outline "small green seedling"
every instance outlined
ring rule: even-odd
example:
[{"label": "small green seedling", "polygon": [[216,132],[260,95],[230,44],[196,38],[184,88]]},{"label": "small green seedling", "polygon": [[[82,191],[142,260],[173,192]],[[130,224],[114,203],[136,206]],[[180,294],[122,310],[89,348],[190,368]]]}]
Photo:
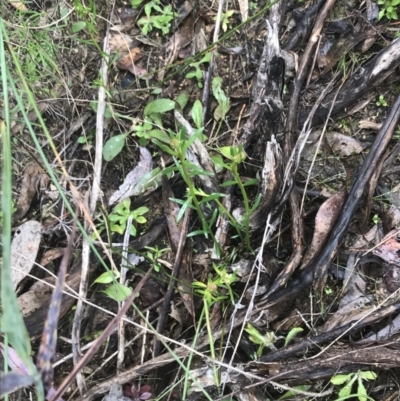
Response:
[{"label": "small green seedling", "polygon": [[115,280],[119,278],[120,274],[118,271],[110,271],[105,272],[98,277],[93,283],[102,284],[108,284],[113,283],[107,287],[106,290],[100,291],[105,294],[110,298],[118,302],[122,302],[127,299],[132,292],[132,289],[126,286],[121,284]]},{"label": "small green seedling", "polygon": [[[356,373],[350,373],[346,375],[344,374],[335,375],[330,381],[334,386],[340,386],[344,385],[339,392],[337,401],[347,398],[354,397],[358,397],[359,401],[363,401],[372,400],[372,398],[368,396],[365,388],[363,382],[365,380],[375,380],[377,376],[375,372],[369,371],[359,371]],[[352,394],[352,387],[357,381],[357,392]]]},{"label": "small green seedling", "polygon": [[153,247],[146,246],[145,248],[147,251],[145,255],[145,256],[152,265],[155,271],[159,272],[161,268],[161,265],[160,260],[163,255],[171,250],[170,248],[157,249],[159,248],[157,246]]},{"label": "small green seedling", "polygon": [[204,56],[200,61],[191,63],[189,67],[195,70],[186,74],[186,78],[191,79],[191,78],[195,78],[197,80],[197,84],[199,88],[203,88],[202,78],[203,80],[202,71],[200,68],[200,65],[206,63],[210,62],[211,58],[211,53],[208,53],[204,55]]},{"label": "small green seedling", "polygon": [[141,30],[143,35],[146,35],[155,28],[161,30],[164,35],[167,35],[170,31],[171,26],[171,22],[176,15],[173,11],[171,5],[163,5],[160,0],[153,0],[149,2],[144,6],[145,16],[138,20],[138,24]]},{"label": "small green seedling", "polygon": [[384,95],[380,95],[378,101],[376,103],[377,106],[387,107],[387,103],[384,97]]},{"label": "small green seedling", "polygon": [[[234,13],[234,10],[229,10],[225,13],[222,13],[221,18],[221,26],[223,31],[226,32],[230,23],[230,19]],[[214,17],[214,22],[217,18],[218,17]]]},{"label": "small green seedling", "polygon": [[249,339],[255,344],[259,346],[255,356],[254,354],[254,359],[258,359],[262,354],[263,348],[266,347],[270,348],[272,350],[276,350],[274,342],[278,339],[273,332],[268,332],[264,335],[260,333],[260,331],[250,324],[247,324],[245,330],[249,335]]},{"label": "small green seedling", "polygon": [[378,20],[380,20],[384,17],[385,17],[389,20],[398,20],[397,8],[400,3],[400,0],[378,0],[378,5],[381,5],[380,10],[378,16]]},{"label": "small green seedling", "polygon": [[212,90],[215,97],[218,103],[218,105],[214,112],[214,117],[217,122],[224,119],[230,107],[230,103],[229,99],[226,95],[222,88],[222,77],[214,77],[212,83]]},{"label": "small green seedling", "polygon": [[161,98],[148,103],[144,110],[144,119],[142,123],[136,124],[132,129],[139,138],[139,144],[142,146],[147,146],[148,142],[155,139],[165,143],[169,144],[170,138],[163,129],[161,115],[175,108],[176,104],[173,100]]},{"label": "small green seedling", "polygon": [[[143,224],[147,222],[146,218],[144,216],[149,210],[147,207],[143,206],[135,210],[131,211],[130,206],[131,200],[127,198],[116,206],[112,212],[108,217],[110,223],[110,230],[119,234],[122,235],[124,234],[129,217],[132,216],[133,221],[139,224]],[[134,224],[132,223],[130,233],[132,236],[136,236],[137,230]]]}]

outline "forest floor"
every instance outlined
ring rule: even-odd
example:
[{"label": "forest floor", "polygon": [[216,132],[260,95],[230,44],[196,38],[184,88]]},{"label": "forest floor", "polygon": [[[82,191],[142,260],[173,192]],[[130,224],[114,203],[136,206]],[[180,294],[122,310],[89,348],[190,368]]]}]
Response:
[{"label": "forest floor", "polygon": [[[336,1],[332,0],[228,1],[99,0],[7,1],[1,3],[0,67],[2,79],[3,203],[2,342],[0,351],[9,350],[10,370],[16,371],[27,349],[42,376],[48,399],[118,401],[137,400],[249,400],[304,399],[343,400],[349,398],[389,401],[400,399],[400,157],[400,74],[400,43],[397,0]],[[11,397],[40,398],[40,388],[3,381],[12,388],[25,387]],[[7,259],[12,270],[6,273]]]}]

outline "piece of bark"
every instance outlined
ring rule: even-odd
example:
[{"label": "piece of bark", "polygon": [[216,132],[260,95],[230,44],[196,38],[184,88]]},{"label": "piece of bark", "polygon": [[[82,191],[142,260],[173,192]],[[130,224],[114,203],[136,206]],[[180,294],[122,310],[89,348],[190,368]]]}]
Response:
[{"label": "piece of bark", "polygon": [[[43,329],[51,299],[51,292],[50,290],[47,300],[43,302],[42,306],[34,311],[29,315],[24,318],[25,323],[28,331],[31,337],[35,337],[42,334]],[[77,259],[71,268],[68,276],[66,280],[66,285],[75,291],[78,291],[80,282],[80,274],[81,276],[80,267],[80,259]],[[60,314],[60,318],[64,316],[71,308],[77,299],[69,295],[64,294],[62,300]]]},{"label": "piece of bark", "polygon": [[[337,88],[333,89],[331,93],[327,95],[323,102],[317,110],[312,119],[311,126],[313,127],[322,124],[325,120],[331,108],[332,110],[331,116],[348,107],[365,94],[383,82],[400,64],[400,38],[396,38],[391,44],[382,50],[362,66],[356,69],[352,76],[346,81],[337,94]],[[299,119],[299,125],[302,127],[310,112],[310,107],[301,112]],[[332,101],[335,104],[332,107]]]}]

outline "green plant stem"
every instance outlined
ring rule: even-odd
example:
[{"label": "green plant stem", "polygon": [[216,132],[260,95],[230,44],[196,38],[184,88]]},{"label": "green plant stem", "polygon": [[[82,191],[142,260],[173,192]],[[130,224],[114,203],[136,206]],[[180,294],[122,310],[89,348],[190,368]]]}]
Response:
[{"label": "green plant stem", "polygon": [[[197,341],[199,337],[200,332],[202,323],[204,317],[205,309],[203,308],[202,310],[198,321],[194,339],[193,342],[192,348],[195,349]],[[187,397],[188,389],[189,376],[185,375],[184,385],[183,389],[182,398],[184,401]],[[193,356],[193,352],[190,352],[187,363],[187,370],[190,371],[190,368]]]},{"label": "green plant stem", "polygon": [[[203,298],[205,315],[207,330],[209,340],[210,350],[211,355],[214,360],[216,359],[215,353],[215,349],[214,344],[212,332],[210,320],[210,314],[208,302],[205,298]],[[219,379],[217,367],[213,366],[214,379],[215,383],[216,386],[219,387]]]},{"label": "green plant stem", "polygon": [[210,227],[209,226],[207,221],[202,210],[201,211],[201,206],[197,198],[195,188],[191,179],[189,172],[186,167],[185,158],[181,151],[178,151],[178,155],[182,170],[183,174],[183,178],[187,185],[189,190],[189,194],[191,198],[203,224],[205,225],[207,233],[210,235],[216,247],[218,255],[222,254],[221,253],[221,249]]},{"label": "green plant stem", "polygon": [[218,199],[213,200],[216,202],[218,206],[225,215],[227,216],[231,223],[235,228],[242,242],[243,240],[243,238],[242,233],[238,224],[234,217],[232,215]]},{"label": "green plant stem", "polygon": [[245,212],[245,217],[243,222],[242,225],[244,227],[246,239],[246,246],[251,252],[252,250],[250,244],[250,232],[249,228],[250,216],[250,207],[248,197],[243,184],[240,178],[238,171],[238,167],[236,163],[233,166],[232,171],[234,178],[238,185],[244,200]]}]

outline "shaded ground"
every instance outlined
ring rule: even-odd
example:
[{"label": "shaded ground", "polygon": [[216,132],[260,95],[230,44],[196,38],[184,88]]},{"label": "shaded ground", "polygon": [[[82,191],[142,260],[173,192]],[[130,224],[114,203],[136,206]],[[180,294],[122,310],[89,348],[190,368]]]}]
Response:
[{"label": "shaded ground", "polygon": [[[50,302],[51,290],[37,279],[54,284],[66,248],[71,249],[66,280],[70,292],[62,298],[54,368],[54,386],[57,390],[101,332],[108,340],[66,388],[64,399],[99,399],[113,388],[114,399],[263,400],[283,397],[338,399],[349,396],[385,400],[399,399],[399,229],[399,130],[400,102],[398,97],[400,53],[396,19],[389,3],[299,2],[257,3],[161,3],[155,0],[139,4],[95,2],[30,3],[25,11],[18,11],[9,3],[1,5],[9,86],[1,91],[9,93],[13,154],[13,268],[13,282],[36,357]],[[128,298],[126,320],[106,336],[104,331]],[[44,355],[39,352],[39,370],[46,373]],[[73,229],[74,209],[82,226]]]}]

